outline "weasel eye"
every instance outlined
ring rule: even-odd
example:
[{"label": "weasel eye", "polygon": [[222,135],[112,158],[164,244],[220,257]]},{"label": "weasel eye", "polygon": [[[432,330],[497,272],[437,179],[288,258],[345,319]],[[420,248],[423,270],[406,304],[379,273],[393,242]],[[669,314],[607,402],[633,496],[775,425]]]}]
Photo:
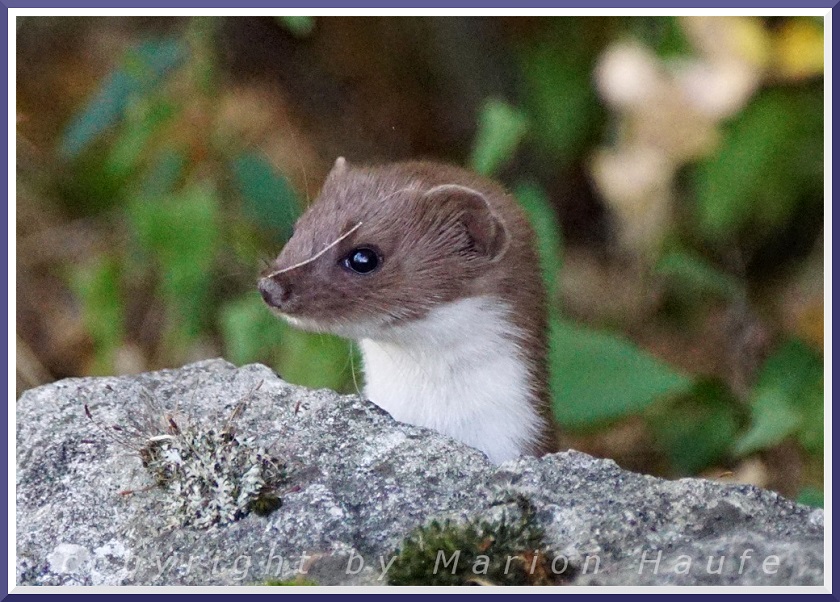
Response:
[{"label": "weasel eye", "polygon": [[380,259],[378,255],[373,249],[366,247],[359,247],[354,249],[341,261],[341,265],[350,270],[359,274],[367,274],[376,270],[380,263]]}]

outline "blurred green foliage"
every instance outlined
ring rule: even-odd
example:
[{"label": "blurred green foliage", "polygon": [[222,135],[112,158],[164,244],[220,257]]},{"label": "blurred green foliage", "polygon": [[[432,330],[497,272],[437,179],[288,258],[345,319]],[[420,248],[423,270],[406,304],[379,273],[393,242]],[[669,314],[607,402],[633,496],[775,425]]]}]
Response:
[{"label": "blurred green foliage", "polygon": [[348,348],[348,344],[339,338],[327,335],[314,335],[294,329],[271,314],[258,294],[254,292],[227,303],[220,310],[220,329],[226,345],[226,358],[237,364],[262,360],[278,368],[287,380],[297,383],[305,383],[312,388],[348,389],[348,369],[359,365],[358,360]]},{"label": "blurred green foliage", "polygon": [[778,443],[791,435],[795,436],[808,452],[823,454],[823,359],[802,342],[793,340],[783,344],[764,364],[750,399],[751,422],[749,430],[735,442],[734,453],[744,455]]},{"label": "blurred green foliage", "polygon": [[775,235],[785,226],[802,203],[823,206],[823,94],[821,89],[775,88],[761,93],[729,125],[723,142],[718,151],[700,164],[695,172],[698,227],[704,237],[717,244],[735,237],[749,239],[754,246]]},{"label": "blurred green foliage", "polygon": [[114,356],[124,337],[124,304],[120,294],[121,266],[115,258],[99,258],[88,265],[74,266],[67,275],[71,289],[80,302],[84,322],[94,345],[95,355],[92,370],[94,374],[108,374],[112,372]]},{"label": "blurred green foliage", "polygon": [[508,104],[498,99],[487,99],[479,115],[479,123],[470,163],[475,171],[482,174],[492,174],[497,172],[507,160],[511,158],[528,129],[528,121],[522,112],[516,110]]},{"label": "blurred green foliage", "polygon": [[659,17],[641,17],[629,19],[625,23],[628,34],[637,39],[644,40],[649,47],[655,51],[658,56],[665,58],[681,57],[691,54],[691,48],[686,38],[685,34],[676,17],[666,16]]},{"label": "blurred green foliage", "polygon": [[276,241],[282,243],[291,236],[293,226],[298,216],[299,210],[297,195],[285,178],[275,172],[265,156],[255,152],[244,152],[233,160],[231,167],[238,187],[245,203],[244,208],[249,218],[262,227],[276,232]]},{"label": "blurred green foliage", "polygon": [[555,317],[550,332],[550,362],[552,391],[554,398],[554,412],[561,424],[571,429],[592,428],[625,416],[639,413],[657,399],[683,391],[690,386],[691,380],[672,368],[643,352],[639,348],[615,334],[583,327]]},{"label": "blurred green foliage", "polygon": [[824,492],[820,489],[812,487],[804,487],[801,491],[797,499],[798,502],[804,504],[821,508],[824,507]]},{"label": "blurred green foliage", "polygon": [[[157,315],[168,362],[186,358],[190,348],[208,337],[219,337],[226,357],[239,364],[260,361],[272,365],[290,382],[349,391],[355,388],[352,369],[360,364],[349,344],[336,338],[298,332],[271,315],[254,289],[262,252],[276,253],[289,236],[302,207],[297,191],[260,151],[220,138],[205,122],[192,124],[190,107],[197,105],[212,119],[218,109],[219,86],[213,60],[213,19],[192,20],[185,35],[148,40],[129,50],[84,107],[71,119],[59,143],[58,152],[78,176],[63,184],[68,204],[84,215],[114,210],[131,237],[129,246],[87,263],[67,266],[67,279],[80,304],[95,351],[94,371],[109,373],[129,328],[127,315],[133,299],[151,290]],[[561,311],[558,301],[565,247],[555,206],[546,190],[528,178],[508,182],[537,232],[542,272],[551,295],[551,384],[555,417],[570,431],[594,432],[630,416],[641,416],[676,475],[694,474],[792,440],[817,461],[823,452],[823,358],[816,350],[791,336],[773,347],[745,401],[720,380],[684,372],[645,351],[619,332],[575,323]],[[823,95],[821,85],[769,85],[723,126],[721,141],[715,152],[685,168],[678,223],[653,266],[651,277],[686,306],[748,299],[754,288],[745,273],[734,271],[722,258],[733,240],[749,252],[778,238],[804,210],[817,210],[823,203]],[[542,32],[515,47],[522,88],[518,102],[488,97],[479,112],[469,165],[478,172],[500,178],[523,156],[562,169],[586,159],[593,146],[615,135],[606,108],[599,102],[591,74],[605,40],[593,20],[556,19]],[[621,20],[611,35],[643,38],[659,56],[678,56],[691,52],[677,20],[668,16]],[[299,39],[314,34],[316,23],[311,17],[278,17],[281,25]],[[817,506],[823,502],[820,490],[805,489],[799,499]]]},{"label": "blurred green foliage", "polygon": [[132,226],[138,251],[146,256],[141,264],[157,276],[159,295],[164,305],[172,314],[168,316],[171,326],[167,330],[174,335],[176,341],[187,341],[199,335],[206,326],[209,317],[205,310],[209,305],[216,254],[220,251],[220,210],[216,192],[209,183],[203,182],[190,185],[160,197],[142,197],[131,199],[127,216]]},{"label": "blurred green foliage", "polygon": [[659,443],[678,473],[687,475],[694,474],[724,459],[729,453],[742,423],[742,411],[733,395],[718,381],[701,379],[686,391],[662,404],[652,407],[649,416],[650,425]]},{"label": "blurred green foliage", "polygon": [[558,288],[558,275],[562,265],[562,233],[556,213],[547,196],[538,185],[531,183],[521,183],[514,189],[514,195],[520,203],[528,216],[537,238],[542,273],[550,299],[555,300]]},{"label": "blurred green foliage", "polygon": [[722,271],[707,260],[688,250],[676,250],[664,253],[658,261],[656,267],[657,274],[671,282],[672,289],[689,298],[708,298],[734,299],[742,297],[746,294],[745,283],[730,274]]},{"label": "blurred green foliage", "polygon": [[[97,93],[69,125],[62,138],[59,152],[69,158],[75,158],[108,129],[124,119],[127,113],[138,101],[142,102],[145,95],[153,94],[163,78],[185,60],[186,48],[182,41],[170,37],[142,43],[127,53],[122,60],[122,65],[103,82]],[[126,154],[138,156],[145,138],[154,130],[155,121],[161,116],[159,112],[150,112],[142,127],[127,128],[111,155],[119,162]]]},{"label": "blurred green foliage", "polygon": [[[255,289],[260,256],[256,248],[278,250],[289,237],[301,207],[297,194],[286,178],[258,151],[215,139],[212,131],[192,132],[192,139],[167,135],[195,125],[186,123],[188,102],[206,103],[205,109],[213,112],[216,89],[213,64],[207,57],[212,45],[213,20],[195,19],[184,38],[165,38],[144,42],[126,53],[116,71],[102,82],[98,91],[70,122],[60,140],[60,152],[86,175],[73,198],[96,186],[102,192],[81,205],[94,214],[104,206],[119,207],[131,240],[115,257],[97,260],[91,265],[71,266],[68,277],[83,306],[86,325],[95,347],[95,372],[113,372],[117,351],[126,336],[125,307],[142,286],[151,286],[161,312],[163,357],[172,362],[189,356],[191,347],[215,331],[222,337],[225,356],[239,364],[260,361],[273,365],[285,378],[308,386],[350,390],[353,386],[351,349],[346,341],[292,330],[269,313]],[[253,276],[243,281],[254,285],[230,300],[219,295],[219,284],[227,278],[222,266],[227,262],[227,270]],[[286,24],[301,34],[307,22],[293,19]],[[231,259],[229,249],[238,251]]]},{"label": "blurred green foliage", "polygon": [[563,164],[568,164],[580,159],[599,134],[604,112],[592,83],[592,74],[602,41],[596,20],[554,19],[545,31],[533,41],[520,49],[519,56],[524,87],[524,111],[532,127],[534,145],[539,152]]}]

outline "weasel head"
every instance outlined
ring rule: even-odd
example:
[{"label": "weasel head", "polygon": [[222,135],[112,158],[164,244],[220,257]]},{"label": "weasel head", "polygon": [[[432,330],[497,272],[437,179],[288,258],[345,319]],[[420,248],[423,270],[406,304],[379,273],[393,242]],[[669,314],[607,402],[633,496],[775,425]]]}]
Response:
[{"label": "weasel head", "polygon": [[507,226],[480,191],[471,186],[474,176],[465,171],[426,163],[393,164],[380,167],[352,167],[341,157],[332,169],[318,198],[298,221],[291,239],[259,280],[259,289],[269,308],[298,327],[357,339],[386,337],[389,329],[423,318],[437,306],[474,295],[479,282],[504,259],[511,238]]}]

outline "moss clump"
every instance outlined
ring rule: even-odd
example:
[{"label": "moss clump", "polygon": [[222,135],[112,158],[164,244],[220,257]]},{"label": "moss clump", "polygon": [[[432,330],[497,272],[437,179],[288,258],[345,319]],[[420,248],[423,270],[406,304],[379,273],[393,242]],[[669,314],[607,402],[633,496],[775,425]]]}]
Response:
[{"label": "moss clump", "polygon": [[260,516],[267,516],[281,507],[282,501],[280,497],[268,491],[266,491],[256,497],[250,504],[249,509],[257,515]]},{"label": "moss clump", "polygon": [[558,585],[568,582],[575,571],[565,561],[555,565],[556,572],[551,569],[555,557],[544,544],[544,531],[534,522],[533,509],[528,499],[521,497],[517,499],[516,512],[514,516],[506,510],[498,521],[474,521],[464,524],[434,521],[417,529],[408,536],[397,551],[397,558],[388,574],[389,583],[393,585]]},{"label": "moss clump", "polygon": [[299,577],[285,580],[270,579],[264,584],[267,586],[317,586],[318,584],[311,580],[305,578]]},{"label": "moss clump", "polygon": [[202,528],[233,522],[252,512],[264,516],[280,507],[282,501],[276,494],[277,487],[286,479],[285,466],[261,447],[255,445],[253,438],[244,438],[227,430],[219,431],[192,426],[184,429],[171,428],[169,434],[150,437],[139,452],[144,465],[159,486],[168,489],[171,521],[169,526],[190,526]]}]

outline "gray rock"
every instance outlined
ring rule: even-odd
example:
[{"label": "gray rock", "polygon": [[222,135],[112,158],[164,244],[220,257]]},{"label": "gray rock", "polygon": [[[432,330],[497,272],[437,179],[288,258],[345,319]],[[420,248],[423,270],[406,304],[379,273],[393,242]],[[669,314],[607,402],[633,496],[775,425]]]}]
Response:
[{"label": "gray rock", "polygon": [[[529,500],[551,553],[577,569],[572,584],[819,585],[823,583],[823,514],[762,489],[691,479],[667,481],[624,471],[613,463],[572,451],[538,459],[525,458],[495,467],[481,453],[428,430],[397,423],[377,407],[356,397],[305,389],[284,382],[263,365],[235,367],[219,359],[132,377],[69,379],[26,392],[17,402],[17,583],[23,585],[249,585],[303,577],[321,584],[385,584],[381,569],[409,532],[433,519],[492,519],[517,507],[516,498]],[[168,442],[176,431],[235,432],[237,439],[225,453],[246,453],[244,461],[259,465],[266,454],[284,467],[285,478],[279,486],[282,506],[264,517],[251,513],[233,516],[234,506],[212,500],[184,509],[185,490],[173,493],[173,485],[159,487],[140,456],[153,442]],[[218,496],[234,499],[246,489],[219,476]],[[218,517],[210,528],[196,526],[196,516]],[[219,470],[219,462],[213,459],[202,470]]]}]

